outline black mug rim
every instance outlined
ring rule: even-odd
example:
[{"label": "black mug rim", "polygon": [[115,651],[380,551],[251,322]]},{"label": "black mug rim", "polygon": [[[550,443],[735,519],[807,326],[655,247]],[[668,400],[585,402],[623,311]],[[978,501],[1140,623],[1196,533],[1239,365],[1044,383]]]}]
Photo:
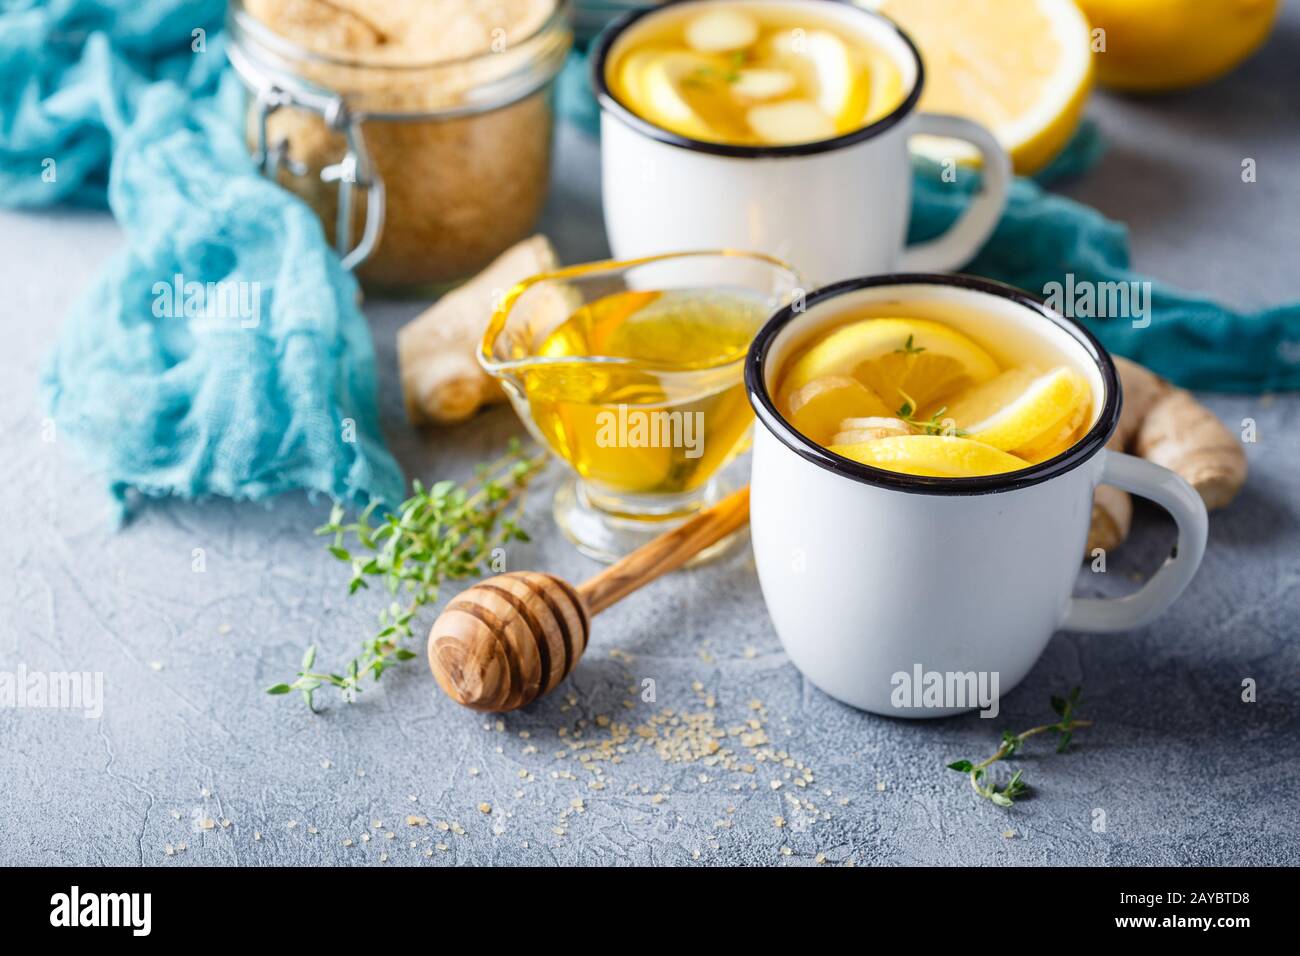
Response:
[{"label": "black mug rim", "polygon": [[[1017,288],[996,281],[961,274],[895,273],[844,280],[821,288],[809,294],[803,302],[787,305],[770,317],[752,341],[745,363],[745,385],[749,400],[761,424],[787,448],[813,464],[839,476],[869,485],[910,493],[937,495],[978,495],[1018,490],[1050,480],[1076,469],[1100,452],[1118,425],[1122,404],[1120,383],[1113,359],[1095,336],[1080,323],[1049,308],[1041,300]],[[967,478],[946,478],[909,475],[877,468],[836,455],[798,432],[777,409],[765,383],[767,353],[786,324],[821,303],[861,289],[908,285],[937,285],[988,294],[1017,303],[1067,331],[1083,346],[1100,370],[1105,396],[1103,407],[1090,431],[1070,448],[1055,457],[1014,472]]]},{"label": "black mug rim", "polygon": [[865,142],[896,126],[915,110],[925,83],[924,65],[918,48],[909,35],[893,21],[877,12],[837,0],[802,0],[844,7],[877,21],[897,34],[911,54],[916,68],[916,79],[909,94],[893,111],[865,126],[842,135],[823,140],[779,146],[749,146],[699,140],[670,131],[641,117],[614,95],[606,79],[606,66],[615,41],[634,24],[646,16],[652,16],[677,6],[695,3],[711,3],[717,0],[673,0],[673,2],[629,11],[610,23],[593,43],[591,63],[591,82],[599,106],[634,130],[664,144],[696,152],[734,158],[783,158],[814,155]]}]

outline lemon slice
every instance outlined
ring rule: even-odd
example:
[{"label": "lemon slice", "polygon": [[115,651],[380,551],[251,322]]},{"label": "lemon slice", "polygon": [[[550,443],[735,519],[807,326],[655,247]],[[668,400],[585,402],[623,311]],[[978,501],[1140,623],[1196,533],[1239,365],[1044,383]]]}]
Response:
[{"label": "lemon slice", "polygon": [[709,368],[738,360],[745,354],[756,330],[766,317],[766,309],[761,300],[718,290],[684,289],[657,293],[635,292],[618,293],[610,298],[615,307],[602,317],[601,326],[609,331],[602,342],[592,337],[593,354],[623,357],[658,364],[679,370]]},{"label": "lemon slice", "polygon": [[1018,470],[1028,466],[1024,460],[979,442],[959,437],[920,435],[908,435],[882,438],[855,444],[832,445],[829,450],[851,460],[882,469],[911,475],[958,478],[998,474]]},{"label": "lemon slice", "polygon": [[827,445],[845,419],[867,418],[891,415],[890,411],[875,393],[851,377],[831,375],[815,379],[798,388],[788,392],[782,404],[789,421],[801,433],[821,445]]},{"label": "lemon slice", "polygon": [[818,109],[841,128],[852,129],[862,124],[872,90],[870,74],[859,66],[845,41],[828,30],[813,29],[805,31],[780,31],[768,42],[771,58],[775,63],[800,74]]},{"label": "lemon slice", "polygon": [[847,46],[840,38],[829,32],[820,30],[810,30],[804,40],[804,49],[814,68],[817,80],[816,87],[816,101],[819,108],[830,117],[842,117],[855,94],[854,65]]},{"label": "lemon slice", "polygon": [[[916,42],[924,60],[926,81],[919,109],[967,117],[988,126],[1011,155],[1017,173],[1032,174],[1048,164],[1070,139],[1079,124],[1092,81],[1091,35],[1088,22],[1073,0],[856,0],[860,5],[874,8],[898,22]],[[980,154],[967,143],[946,139],[915,137],[913,149],[936,160],[978,164]]]},{"label": "lemon slice", "polygon": [[[1002,450],[1031,456],[1066,439],[1074,432],[1089,409],[1091,395],[1088,383],[1080,373],[1068,367],[1060,367],[1034,379],[1003,407],[985,418],[963,426],[962,421],[969,421],[964,404],[978,405],[981,399],[979,395],[954,403],[947,413],[967,432],[969,438]],[[1012,379],[998,380],[1008,385]]]},{"label": "lemon slice", "polygon": [[717,135],[712,126],[694,106],[683,90],[692,77],[718,70],[721,64],[717,58],[691,52],[677,51],[647,50],[629,54],[622,67],[622,83],[646,119],[675,132],[698,139],[713,139]]},{"label": "lemon slice", "polygon": [[872,318],[849,323],[833,331],[796,360],[784,377],[784,389],[793,391],[815,378],[830,375],[852,375],[880,397],[893,416],[907,402],[914,411],[939,399],[993,379],[1000,372],[997,362],[978,344],[952,328],[928,320],[896,318]]},{"label": "lemon slice", "polygon": [[[960,393],[946,403],[942,410],[943,419],[951,419],[956,427],[966,430],[990,418],[1011,404],[1029,389],[1043,371],[1032,366],[1021,366],[1006,370],[993,379]],[[941,410],[937,407],[927,407],[925,413],[927,417]]]},{"label": "lemon slice", "polygon": [[1085,436],[1090,425],[1090,404],[1085,404],[1071,417],[1062,423],[1058,429],[1044,436],[1041,440],[1016,450],[1015,455],[1035,464],[1052,458],[1070,448]]}]

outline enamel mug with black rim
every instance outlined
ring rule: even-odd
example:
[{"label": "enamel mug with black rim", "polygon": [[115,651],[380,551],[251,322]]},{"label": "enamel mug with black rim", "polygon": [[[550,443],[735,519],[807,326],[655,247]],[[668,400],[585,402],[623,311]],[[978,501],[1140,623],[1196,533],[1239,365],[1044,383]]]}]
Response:
[{"label": "enamel mug with black rim", "polygon": [[[847,704],[881,715],[937,718],[988,705],[974,700],[926,700],[899,692],[901,675],[938,675],[955,688],[975,674],[1005,695],[1029,672],[1055,631],[1114,632],[1144,626],[1169,608],[1192,579],[1204,553],[1208,522],[1202,499],[1183,479],[1158,465],[1103,448],[1118,422],[1122,394],[1112,359],[1088,331],[1013,288],[963,276],[899,275],[845,281],[814,292],[803,305],[782,309],[759,331],[746,360],[746,387],[758,421],[753,442],[751,516],[752,541],[763,595],[778,635],[793,662],[816,686]],[[967,317],[953,326],[978,338],[1031,336],[1070,358],[1091,381],[1095,419],[1087,436],[1056,458],[1007,474],[961,479],[911,476],[874,468],[838,456],[799,434],[779,414],[771,392],[784,361],[803,344],[863,308],[878,313],[883,303],[924,304],[936,314]],[[1086,542],[1094,491],[1103,482],[1154,501],[1172,515],[1179,530],[1175,552],[1140,590],[1116,600],[1072,596]]]},{"label": "enamel mug with black rim", "polygon": [[[627,259],[697,248],[737,248],[778,256],[817,283],[898,270],[947,272],[968,262],[988,238],[1005,208],[1011,175],[1010,159],[987,128],[963,118],[919,112],[916,107],[924,85],[924,69],[916,47],[903,31],[883,16],[834,0],[746,0],[746,5],[779,9],[816,6],[817,14],[865,37],[896,63],[908,93],[891,113],[858,130],[824,141],[782,146],[749,146],[702,141],[683,136],[646,121],[611,92],[605,69],[657,16],[678,15],[683,6],[707,6],[720,0],[686,0],[626,15],[605,31],[592,54],[592,81],[601,109],[603,209],[610,246],[616,259]],[[906,248],[913,185],[908,138],[923,134],[967,141],[983,156],[983,192],[949,230],[933,240]]]}]

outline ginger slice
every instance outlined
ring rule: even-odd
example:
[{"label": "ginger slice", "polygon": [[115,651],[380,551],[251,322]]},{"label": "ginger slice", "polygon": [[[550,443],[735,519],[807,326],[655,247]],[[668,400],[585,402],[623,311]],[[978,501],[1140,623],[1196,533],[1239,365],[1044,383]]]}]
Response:
[{"label": "ginger slice", "polygon": [[914,430],[908,423],[892,417],[845,418],[840,424],[840,430],[832,437],[831,444],[840,445],[856,444],[882,438],[914,434]]},{"label": "ginger slice", "polygon": [[686,25],[685,38],[688,45],[695,50],[708,53],[719,53],[742,49],[753,44],[759,37],[759,25],[754,19],[741,11],[719,8],[704,12],[692,18]]}]

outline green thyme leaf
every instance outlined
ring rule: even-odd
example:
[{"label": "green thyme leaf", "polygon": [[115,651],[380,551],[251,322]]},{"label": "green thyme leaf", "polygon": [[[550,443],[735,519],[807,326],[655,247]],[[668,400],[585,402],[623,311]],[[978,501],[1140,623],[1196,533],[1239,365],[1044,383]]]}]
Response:
[{"label": "green thyme leaf", "polygon": [[314,712],[313,692],[329,684],[351,701],[367,677],[377,680],[388,667],[419,656],[400,642],[413,635],[412,623],[419,609],[437,603],[443,582],[477,577],[486,572],[493,550],[512,540],[528,541],[519,524],[527,488],[547,462],[545,452],[528,451],[514,438],[503,456],[475,469],[476,478],[464,484],[444,479],[427,488],[418,480],[412,483],[412,495],[395,510],[380,514],[377,502],[372,502],[349,523],[345,507],[335,503],[326,524],[315,530],[316,534],[333,536],[327,553],[351,566],[348,595],[368,589],[374,580],[393,598],[377,615],[378,626],[357,655],[338,673],[315,673],[316,645],[305,650],[297,680],[268,688],[267,694],[284,695],[297,690]]},{"label": "green thyme leaf", "polygon": [[1043,733],[1058,733],[1057,753],[1066,752],[1076,730],[1092,726],[1093,721],[1077,719],[1074,715],[1081,698],[1081,687],[1074,687],[1067,698],[1051,696],[1051,707],[1061,719],[1055,723],[1038,726],[1017,734],[1003,730],[999,749],[990,757],[978,764],[963,760],[948,764],[946,768],[969,774],[971,788],[981,797],[1001,807],[1010,808],[1016,799],[1030,789],[1023,779],[1023,771],[1017,770],[1001,790],[996,789],[989,783],[985,783],[988,768],[995,763],[1008,758],[1022,750],[1028,739]]},{"label": "green thyme leaf", "polygon": [[896,354],[918,354],[925,351],[925,347],[918,347],[914,346],[914,335],[909,334],[905,344],[902,348],[894,350]]}]

